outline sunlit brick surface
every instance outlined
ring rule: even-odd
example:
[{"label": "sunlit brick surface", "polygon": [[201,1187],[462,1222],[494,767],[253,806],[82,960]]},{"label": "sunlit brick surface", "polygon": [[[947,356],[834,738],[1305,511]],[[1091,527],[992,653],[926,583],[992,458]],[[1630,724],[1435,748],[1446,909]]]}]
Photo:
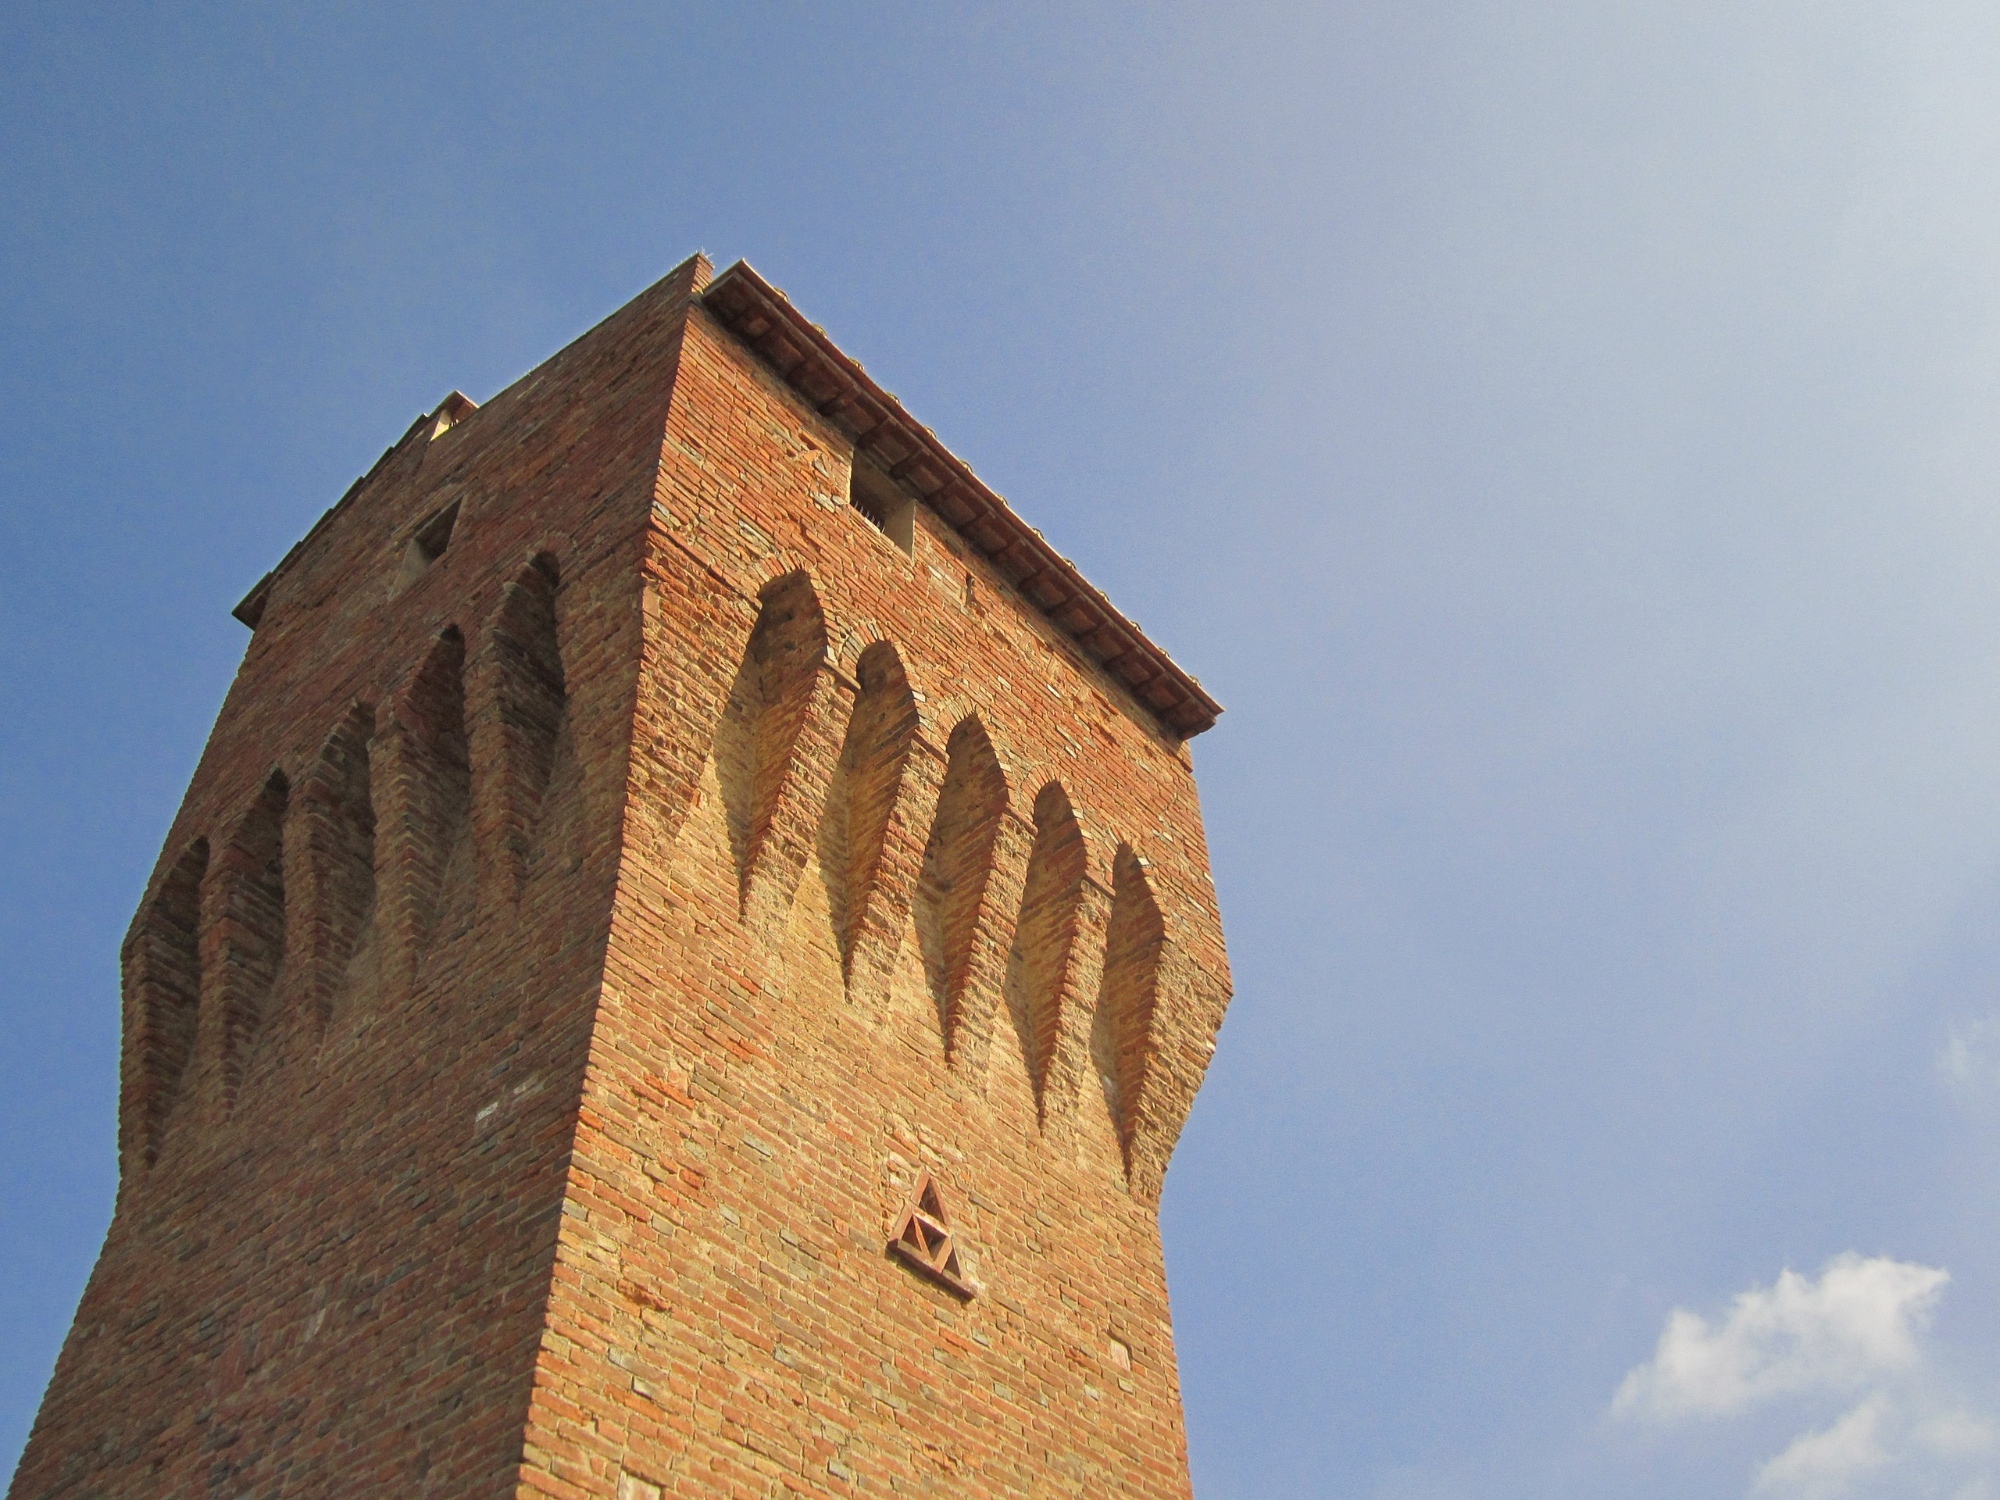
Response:
[{"label": "sunlit brick surface", "polygon": [[[1210,1054],[1229,988],[1190,761],[1182,741],[925,505],[908,552],[847,503],[854,438],[694,300],[709,272],[694,260],[482,409],[456,402],[418,423],[276,571],[248,652],[128,938],[118,1211],[13,1487],[15,1496],[291,1495],[560,1496],[1185,1496],[1189,1485],[1156,1209],[1163,1171]],[[924,1171],[948,1210],[961,1287],[888,1250]]]}]

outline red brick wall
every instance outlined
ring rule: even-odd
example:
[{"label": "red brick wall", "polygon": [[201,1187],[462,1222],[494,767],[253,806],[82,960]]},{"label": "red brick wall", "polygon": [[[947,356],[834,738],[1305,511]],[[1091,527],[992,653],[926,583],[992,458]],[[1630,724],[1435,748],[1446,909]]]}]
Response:
[{"label": "red brick wall", "polygon": [[[1186,1494],[1181,1416],[1155,1209],[1162,1174],[1228,998],[1226,969],[1187,752],[921,507],[912,557],[846,505],[851,446],[687,299],[708,277],[697,259],[448,431],[422,421],[284,563],[127,942],[119,1207],[11,1492],[16,1495],[624,1494]],[[976,1295],[965,1300],[884,1253],[890,1227],[922,1169],[936,1173]],[[413,538],[455,503],[450,544],[431,562]]]},{"label": "red brick wall", "polygon": [[[574,1110],[602,967],[640,642],[640,558],[691,264],[434,442],[420,423],[282,567],[127,941],[126,1074],[118,1209],[13,1485],[14,1496],[501,1495],[511,1490],[552,1261]],[[461,509],[444,554],[402,584],[411,529],[453,499]],[[552,744],[547,734],[549,623],[567,696]],[[559,585],[548,598],[534,558],[552,557]]]},{"label": "red brick wall", "polygon": [[[1206,1057],[1228,984],[1187,753],[924,511],[911,558],[843,504],[851,446],[699,312],[683,345],[648,556],[648,621],[633,799],[523,1476],[530,1494],[674,1494],[1186,1495],[1181,1409],[1155,1208],[1160,1172]],[[827,641],[827,659],[769,692],[805,706],[777,789],[760,761],[754,804],[773,826],[746,862],[735,794],[768,641],[781,634]],[[980,1294],[964,1301],[884,1254],[891,1225],[922,1169],[937,1174]],[[1101,1070],[1120,1075],[1135,1159],[1131,1180]],[[916,722],[900,746],[893,731],[898,701]]]}]

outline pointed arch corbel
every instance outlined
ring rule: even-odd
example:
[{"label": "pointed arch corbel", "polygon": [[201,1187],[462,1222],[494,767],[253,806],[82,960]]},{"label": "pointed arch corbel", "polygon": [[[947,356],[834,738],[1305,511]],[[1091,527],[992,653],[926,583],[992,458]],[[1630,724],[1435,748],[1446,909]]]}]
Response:
[{"label": "pointed arch corbel", "polygon": [[948,1055],[955,1063],[976,1069],[984,1065],[1005,971],[1005,957],[1029,847],[1020,819],[1011,811],[1009,780],[985,721],[971,713],[956,724],[947,740],[937,799],[926,840],[912,911],[921,958]]},{"label": "pointed arch corbel", "polygon": [[857,689],[821,829],[820,866],[827,885],[844,975],[850,991],[872,992],[887,983],[922,866],[923,840],[915,809],[932,778],[925,776],[932,758],[918,753],[919,711],[899,651],[886,639],[870,643],[854,660]]},{"label": "pointed arch corbel", "polygon": [[119,1132],[121,1186],[132,1181],[160,1156],[169,1122],[196,1054],[202,992],[201,932],[203,887],[211,859],[207,837],[193,839],[166,871],[141,908],[121,951],[124,1024]]},{"label": "pointed arch corbel", "polygon": [[301,985],[317,1029],[323,1029],[333,1014],[336,998],[361,939],[376,916],[378,886],[377,826],[371,748],[376,733],[374,707],[357,700],[327,738],[300,787],[298,817],[303,848],[303,887],[299,903],[300,950],[304,969]]},{"label": "pointed arch corbel", "polygon": [[1165,924],[1144,863],[1127,843],[1119,845],[1115,861],[1114,887],[1090,1043],[1092,1068],[1119,1147],[1126,1176],[1130,1178],[1143,1106],[1159,1104],[1157,1089],[1149,1098],[1146,1087],[1156,1045],[1155,1024],[1162,971],[1167,945]]},{"label": "pointed arch corbel", "polygon": [[1083,827],[1061,782],[1050,780],[1039,789],[1033,808],[1034,833],[1005,973],[1008,1008],[1034,1098],[1037,1119],[1045,1128],[1052,1113],[1065,1114],[1075,1068],[1074,1047],[1067,1044],[1078,1008],[1079,966],[1091,947],[1081,940],[1092,890],[1090,854]]},{"label": "pointed arch corbel", "polygon": [[1216,1036],[1231,995],[1231,984],[1213,894],[1197,889],[1176,858],[1150,859],[1141,844],[1121,843],[1115,861],[1112,917],[1104,947],[1104,973],[1092,1028],[1091,1053],[1107,1113],[1117,1133],[1130,1193],[1142,1204],[1157,1206],[1167,1165],[1214,1052]]},{"label": "pointed arch corbel", "polygon": [[465,694],[465,640],[455,624],[436,634],[403,687],[393,696],[376,739],[382,752],[375,773],[383,881],[379,895],[385,919],[391,993],[406,995],[413,990],[422,957],[434,941],[452,867],[470,856],[460,847],[469,841],[472,781]]},{"label": "pointed arch corbel", "polygon": [[518,899],[527,881],[568,716],[569,695],[558,617],[561,574],[552,551],[540,552],[508,582],[483,636],[471,675],[477,707],[471,718],[469,749],[473,785],[474,825],[480,836],[479,866],[482,907]]},{"label": "pointed arch corbel", "polygon": [[220,1114],[226,1117],[234,1108],[258,1038],[274,1010],[287,963],[288,949],[296,940],[288,910],[287,846],[292,798],[291,780],[281,768],[270,773],[215,855],[215,896],[203,942],[202,1042],[218,1069]]},{"label": "pointed arch corbel", "polygon": [[726,581],[676,544],[649,548],[640,600],[642,651],[627,804],[627,837],[641,850],[651,849],[654,863],[665,863],[694,803],[706,763],[713,754],[742,654],[756,623],[757,600],[745,600]]},{"label": "pointed arch corbel", "polygon": [[718,725],[713,752],[739,884],[740,912],[746,924],[769,942],[780,936],[809,854],[835,769],[849,702],[847,693],[828,659],[826,615],[808,574],[794,570],[766,584],[759,596],[759,609]]}]

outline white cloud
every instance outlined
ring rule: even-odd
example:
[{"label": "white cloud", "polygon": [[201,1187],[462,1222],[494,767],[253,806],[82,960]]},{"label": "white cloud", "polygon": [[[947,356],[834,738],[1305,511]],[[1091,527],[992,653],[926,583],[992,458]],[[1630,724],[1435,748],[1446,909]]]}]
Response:
[{"label": "white cloud", "polygon": [[1990,1458],[1996,1444],[1993,1424],[1951,1403],[1931,1382],[1893,1391],[1877,1390],[1825,1428],[1804,1433],[1776,1457],[1759,1467],[1751,1494],[1782,1500],[1828,1500],[1864,1496],[1951,1496],[1953,1500],[1993,1500]]},{"label": "white cloud", "polygon": [[1826,1428],[1802,1435],[1776,1457],[1759,1468],[1752,1494],[1774,1494],[1806,1500],[1820,1500],[1845,1493],[1858,1476],[1882,1467],[1890,1460],[1881,1440],[1881,1430],[1889,1405],[1887,1397],[1879,1394],[1867,1399]]},{"label": "white cloud", "polygon": [[1719,1328],[1695,1312],[1677,1308],[1669,1316],[1653,1359],[1628,1373],[1614,1399],[1614,1412],[1666,1420],[1695,1415],[1733,1415],[1775,1396],[1806,1392],[1850,1392],[1886,1375],[1912,1368],[1919,1360],[1918,1340],[1949,1277],[1947,1271],[1880,1257],[1865,1259],[1850,1252],[1830,1262],[1816,1281],[1787,1269],[1773,1286],[1739,1294]]},{"label": "white cloud", "polygon": [[1670,1313],[1653,1357],[1627,1374],[1613,1401],[1613,1414],[1663,1424],[1742,1416],[1787,1399],[1839,1414],[1801,1433],[1755,1470],[1749,1494],[1762,1500],[1898,1500],[1917,1495],[1955,1500],[1995,1500],[1993,1460],[2000,1446],[1994,1423],[1967,1405],[1929,1356],[1924,1340],[1950,1274],[1940,1268],[1849,1253],[1830,1261],[1816,1278],[1786,1270],[1772,1285],[1739,1294],[1719,1323],[1683,1308]]}]

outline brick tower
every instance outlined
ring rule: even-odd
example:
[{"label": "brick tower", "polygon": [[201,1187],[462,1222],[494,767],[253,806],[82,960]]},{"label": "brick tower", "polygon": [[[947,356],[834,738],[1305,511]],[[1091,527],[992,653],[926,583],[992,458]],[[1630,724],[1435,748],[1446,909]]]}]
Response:
[{"label": "brick tower", "polygon": [[714,278],[697,257],[482,408],[455,394],[410,429],[237,608],[254,634],[126,941],[118,1206],[10,1493],[42,1497],[1187,1496],[1190,1482],[1156,1210],[1164,1169],[1211,1053],[1230,988],[1186,739],[1213,724],[1218,706],[921,425],[745,264]]}]

